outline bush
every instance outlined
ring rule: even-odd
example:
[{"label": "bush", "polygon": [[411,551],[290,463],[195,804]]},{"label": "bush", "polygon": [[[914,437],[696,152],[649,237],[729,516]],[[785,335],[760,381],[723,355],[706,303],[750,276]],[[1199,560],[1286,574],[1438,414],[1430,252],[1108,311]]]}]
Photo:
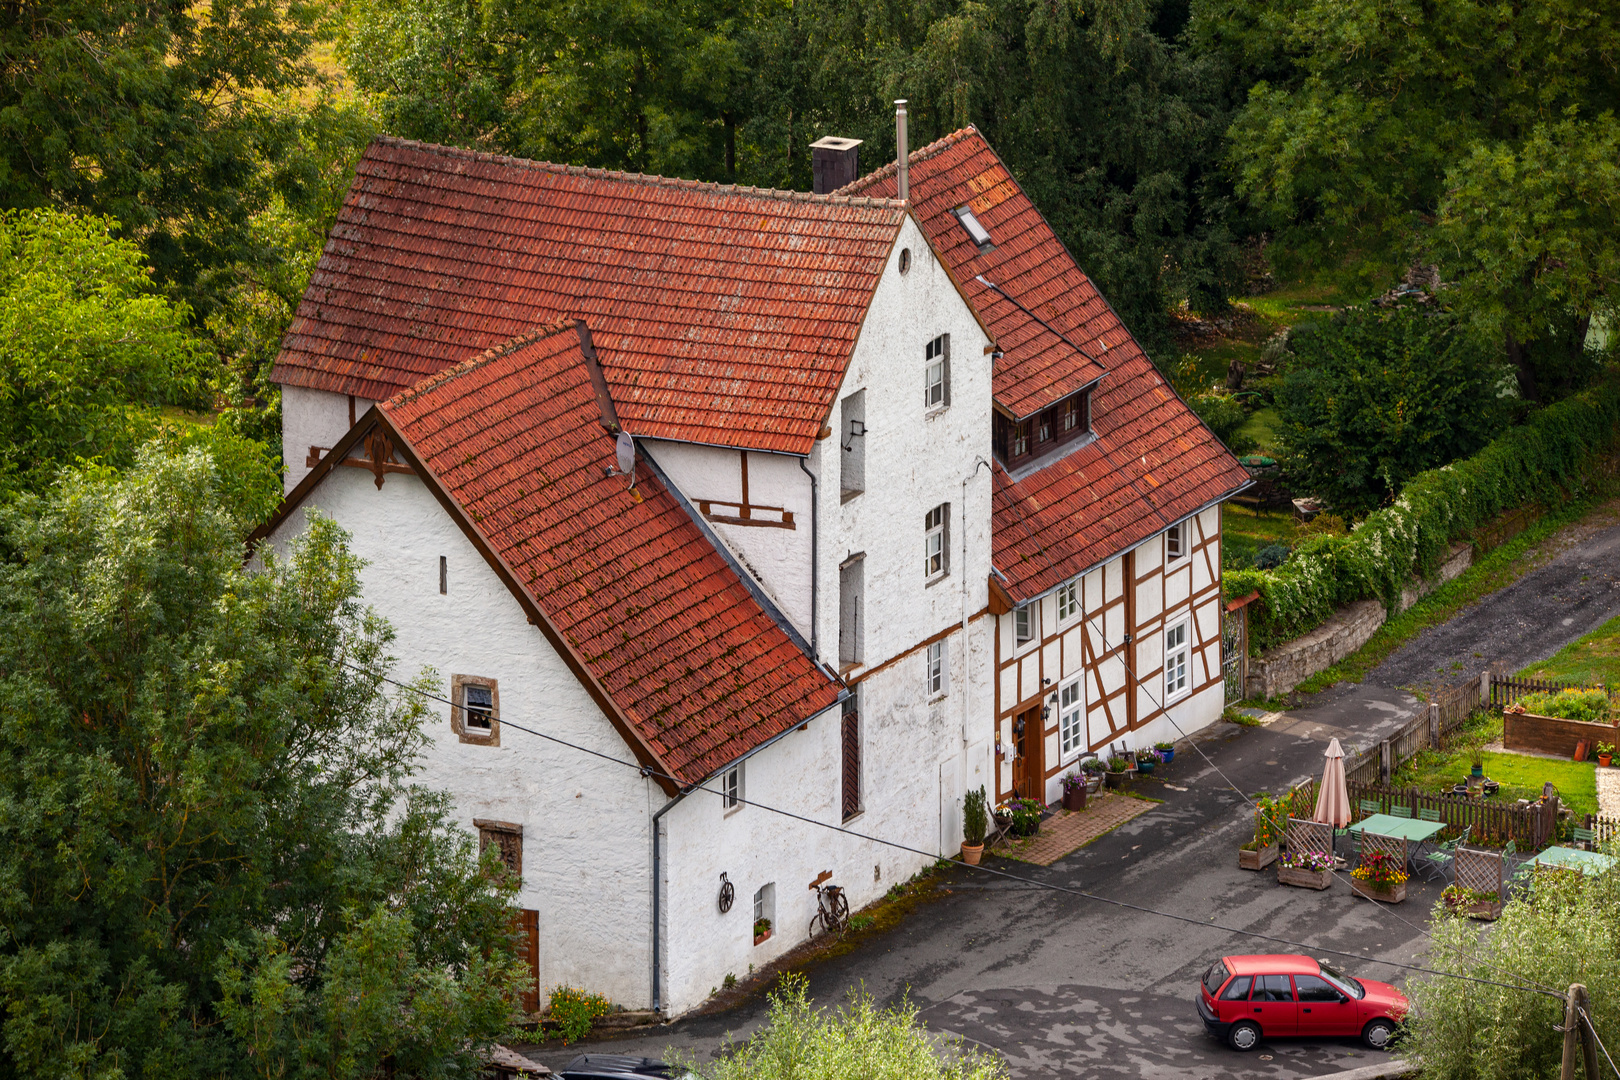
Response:
[{"label": "bush", "polygon": [[1502,395],[1512,379],[1498,348],[1449,314],[1406,307],[1386,311],[1352,308],[1294,342],[1295,359],[1283,377],[1276,401],[1282,422],[1278,435],[1294,486],[1326,498],[1333,506],[1365,512],[1389,501],[1411,477],[1479,450],[1500,432],[1513,399]]},{"label": "bush", "polygon": [[1620,425],[1620,382],[1613,379],[1535,413],[1527,423],[1511,429],[1473,457],[1414,476],[1392,506],[1371,513],[1349,534],[1304,537],[1295,547],[1288,561],[1274,570],[1234,570],[1223,574],[1223,590],[1229,600],[1258,590],[1262,603],[1250,607],[1250,646],[1256,652],[1314,629],[1343,604],[1376,597],[1392,608],[1412,576],[1433,574],[1453,538],[1466,535],[1503,511],[1538,499],[1553,505],[1578,495],[1593,459],[1614,445]]},{"label": "bush", "polygon": [[964,842],[970,846],[982,845],[988,826],[987,795],[982,785],[978,790],[971,790],[966,793],[963,802],[963,818]]},{"label": "bush", "polygon": [[1595,723],[1609,723],[1611,709],[1608,695],[1603,690],[1564,690],[1553,693],[1546,692],[1527,695],[1517,701],[1527,712],[1542,716]]},{"label": "bush", "polygon": [[1242,455],[1252,452],[1256,447],[1255,440],[1236,434],[1248,419],[1247,413],[1235,399],[1227,395],[1211,393],[1189,397],[1186,402],[1192,410],[1234,454]]},{"label": "bush", "polygon": [[604,996],[563,985],[551,989],[549,997],[549,1017],[557,1023],[559,1033],[565,1045],[580,1040],[589,1034],[596,1018],[614,1012],[614,1005]]},{"label": "bush", "polygon": [[1286,544],[1274,543],[1261,548],[1254,556],[1254,568],[1261,570],[1271,570],[1285,563],[1290,553],[1290,549]]},{"label": "bush", "polygon": [[718,1060],[701,1062],[674,1054],[675,1075],[689,1075],[700,1080],[797,1080],[811,1076],[819,1080],[1005,1080],[1006,1070],[998,1060],[954,1041],[941,1045],[917,1019],[917,1008],[906,999],[893,1009],[879,1009],[869,994],[852,990],[844,1008],[818,1011],[808,1000],[804,975],[787,974],[770,995],[767,1026],[743,1044],[729,1044]]}]

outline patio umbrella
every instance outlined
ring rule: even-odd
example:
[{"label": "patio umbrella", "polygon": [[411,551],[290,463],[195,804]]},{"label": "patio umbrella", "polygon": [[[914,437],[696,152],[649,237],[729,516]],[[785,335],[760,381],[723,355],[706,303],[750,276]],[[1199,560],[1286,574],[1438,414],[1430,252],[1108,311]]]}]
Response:
[{"label": "patio umbrella", "polygon": [[1330,824],[1336,828],[1348,826],[1352,820],[1344,763],[1344,753],[1337,738],[1332,738],[1325,753],[1326,763],[1314,813],[1314,820]]}]

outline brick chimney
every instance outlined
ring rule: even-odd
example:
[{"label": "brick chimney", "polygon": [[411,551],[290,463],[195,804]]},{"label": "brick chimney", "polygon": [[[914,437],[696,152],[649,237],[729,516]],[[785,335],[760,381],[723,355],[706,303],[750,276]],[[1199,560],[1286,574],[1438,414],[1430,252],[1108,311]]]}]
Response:
[{"label": "brick chimney", "polygon": [[828,136],[811,143],[812,155],[813,189],[814,194],[828,194],[859,179],[857,156],[862,140]]}]

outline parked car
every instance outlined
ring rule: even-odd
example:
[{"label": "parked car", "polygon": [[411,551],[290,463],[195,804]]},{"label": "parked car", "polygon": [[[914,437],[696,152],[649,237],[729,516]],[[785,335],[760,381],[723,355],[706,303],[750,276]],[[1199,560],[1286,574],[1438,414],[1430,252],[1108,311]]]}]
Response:
[{"label": "parked car", "polygon": [[670,1080],[673,1068],[664,1062],[655,1059],[619,1055],[585,1054],[574,1058],[559,1072],[559,1080]]},{"label": "parked car", "polygon": [[1359,1037],[1369,1048],[1383,1049],[1391,1042],[1410,1007],[1407,997],[1391,984],[1349,977],[1325,963],[1301,954],[1227,956],[1215,962],[1202,978],[1197,1011],[1209,1032],[1239,1051],[1252,1050],[1265,1037]]}]

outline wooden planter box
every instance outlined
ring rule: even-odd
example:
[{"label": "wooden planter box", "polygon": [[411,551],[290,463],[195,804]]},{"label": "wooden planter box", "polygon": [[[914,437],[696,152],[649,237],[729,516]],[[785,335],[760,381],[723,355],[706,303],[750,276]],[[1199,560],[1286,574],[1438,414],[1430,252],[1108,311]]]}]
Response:
[{"label": "wooden planter box", "polygon": [[1259,871],[1277,860],[1279,856],[1279,845],[1272,844],[1264,848],[1250,850],[1239,847],[1239,865],[1241,869]]},{"label": "wooden planter box", "polygon": [[753,944],[757,946],[770,939],[773,932],[768,930],[761,934],[754,936]]},{"label": "wooden planter box", "polygon": [[1503,907],[1503,901],[1481,901],[1467,906],[1461,909],[1461,913],[1467,917],[1483,921],[1494,921],[1500,917]]},{"label": "wooden planter box", "polygon": [[1354,894],[1385,903],[1397,903],[1406,900],[1406,892],[1407,882],[1400,882],[1390,889],[1382,890],[1371,887],[1359,879],[1351,877],[1351,887]]},{"label": "wooden planter box", "polygon": [[1278,882],[1283,884],[1318,890],[1325,890],[1332,884],[1332,872],[1328,870],[1318,871],[1287,867],[1279,864],[1278,873]]}]

